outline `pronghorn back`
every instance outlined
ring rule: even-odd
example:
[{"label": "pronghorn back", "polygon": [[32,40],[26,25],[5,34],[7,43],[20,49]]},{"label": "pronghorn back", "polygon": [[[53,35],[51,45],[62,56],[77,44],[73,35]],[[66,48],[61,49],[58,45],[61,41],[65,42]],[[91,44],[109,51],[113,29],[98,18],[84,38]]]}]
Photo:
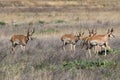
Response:
[{"label": "pronghorn back", "polygon": [[65,41],[68,40],[72,41],[77,40],[77,37],[71,34],[66,34],[61,37],[62,42],[64,39]]},{"label": "pronghorn back", "polygon": [[27,42],[29,38],[26,37],[28,36],[22,35],[13,35],[11,38],[11,42],[19,41],[21,43],[26,43]]}]

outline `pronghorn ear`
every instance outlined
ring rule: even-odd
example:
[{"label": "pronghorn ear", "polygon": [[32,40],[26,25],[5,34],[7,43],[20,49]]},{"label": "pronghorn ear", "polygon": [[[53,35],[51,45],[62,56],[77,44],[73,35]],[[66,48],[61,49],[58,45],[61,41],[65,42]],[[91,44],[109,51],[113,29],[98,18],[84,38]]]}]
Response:
[{"label": "pronghorn ear", "polygon": [[107,33],[110,33],[110,29],[109,28]]},{"label": "pronghorn ear", "polygon": [[93,32],[95,36],[97,34],[97,30],[98,29],[94,28],[94,32]]},{"label": "pronghorn ear", "polygon": [[84,35],[84,32],[81,34]]},{"label": "pronghorn ear", "polygon": [[111,30],[112,33],[114,31],[112,27]]},{"label": "pronghorn ear", "polygon": [[35,28],[33,28],[33,29],[29,34],[29,35],[33,35],[34,31],[35,33]]}]

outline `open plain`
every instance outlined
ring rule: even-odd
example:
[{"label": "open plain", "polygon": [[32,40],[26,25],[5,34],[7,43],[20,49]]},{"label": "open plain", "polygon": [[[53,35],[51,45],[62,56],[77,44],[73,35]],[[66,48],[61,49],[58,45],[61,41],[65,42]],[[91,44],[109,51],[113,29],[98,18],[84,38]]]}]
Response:
[{"label": "open plain", "polygon": [[[44,0],[0,0],[0,80],[120,80],[120,1],[118,0],[72,0],[48,0],[50,1]],[[108,29],[114,28],[113,34],[115,35],[115,38],[110,39],[110,44],[111,50],[107,51],[107,56],[104,56],[104,51],[99,54],[97,58],[93,52],[91,58],[87,58],[86,55],[89,52],[85,48],[81,49],[81,41],[78,41],[76,45],[76,51],[74,52],[69,49],[69,45],[66,46],[67,51],[65,52],[63,51],[62,46],[61,36],[64,34],[74,34],[77,32],[84,32],[84,36],[88,36],[88,29],[93,29],[94,27],[97,31],[97,34],[106,34]],[[11,47],[12,45],[10,41],[12,35],[17,34],[21,34],[26,35],[28,28],[35,28],[35,32],[33,35],[33,40],[29,40],[24,51],[18,45],[15,49],[15,53],[11,53]]]}]

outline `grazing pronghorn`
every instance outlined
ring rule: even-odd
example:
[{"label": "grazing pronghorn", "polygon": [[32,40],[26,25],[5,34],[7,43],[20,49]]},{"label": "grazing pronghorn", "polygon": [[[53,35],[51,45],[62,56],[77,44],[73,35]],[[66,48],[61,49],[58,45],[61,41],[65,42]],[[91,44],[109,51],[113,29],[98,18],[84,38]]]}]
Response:
[{"label": "grazing pronghorn", "polygon": [[113,27],[110,31],[109,28],[107,34],[103,35],[96,35],[88,38],[87,43],[88,41],[88,49],[90,57],[91,57],[91,51],[92,47],[96,47],[95,52],[99,53],[98,52],[98,48],[100,48],[100,52],[102,47],[103,48],[105,49],[105,57],[106,55],[106,49],[110,49],[109,43],[109,39],[112,37],[116,37],[112,34],[113,32]]},{"label": "grazing pronghorn", "polygon": [[82,38],[82,43],[81,50],[84,46],[85,45],[87,44],[87,39],[90,37],[95,36],[97,32],[96,33],[96,29],[91,29],[93,30],[88,29],[89,35],[85,37]]},{"label": "grazing pronghorn", "polygon": [[83,35],[84,35],[84,31],[83,33],[79,32],[80,33],[76,33],[76,35],[70,34],[64,34],[61,38],[61,40],[63,43],[62,47],[64,51],[66,51],[65,46],[68,44],[72,45],[71,46],[71,50],[75,51],[75,45],[79,39],[80,40],[81,40]]},{"label": "grazing pronghorn", "polygon": [[13,35],[10,40],[12,44],[12,51],[14,51],[16,46],[19,45],[21,46],[21,49],[25,50],[25,47],[29,39],[30,41],[32,38],[33,33],[35,32],[35,28],[33,28],[32,32],[28,31],[30,30],[28,29],[27,35]]}]

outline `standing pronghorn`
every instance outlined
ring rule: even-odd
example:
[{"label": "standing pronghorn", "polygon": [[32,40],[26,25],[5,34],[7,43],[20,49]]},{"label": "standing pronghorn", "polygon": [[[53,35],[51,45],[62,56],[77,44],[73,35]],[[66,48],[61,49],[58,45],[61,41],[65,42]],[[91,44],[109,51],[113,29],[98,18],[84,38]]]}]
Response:
[{"label": "standing pronghorn", "polygon": [[35,28],[33,28],[32,32],[28,31],[30,30],[28,29],[27,35],[13,35],[10,40],[12,44],[12,51],[14,51],[16,46],[19,45],[22,47],[20,48],[25,50],[25,47],[28,41],[28,40],[33,39],[31,37],[35,31]]},{"label": "standing pronghorn", "polygon": [[66,51],[65,46],[68,44],[72,45],[71,46],[71,50],[75,51],[75,44],[76,44],[78,40],[82,39],[83,34],[84,36],[84,31],[83,33],[79,32],[80,33],[76,33],[76,35],[70,34],[64,34],[61,38],[61,39],[63,43],[62,47],[64,51]]},{"label": "standing pronghorn", "polygon": [[95,36],[97,32],[96,29],[91,29],[93,30],[88,29],[89,35],[85,37],[82,38],[82,44],[81,49],[85,46],[83,45],[87,45],[87,39],[90,37]]},{"label": "standing pronghorn", "polygon": [[96,47],[95,52],[99,53],[98,52],[98,48],[100,48],[100,52],[102,47],[103,48],[105,49],[105,57],[106,55],[106,49],[110,49],[109,42],[110,37],[116,37],[112,34],[113,32],[113,27],[110,31],[109,28],[107,34],[103,35],[97,35],[90,37],[89,37],[87,41],[88,41],[88,49],[90,57],[91,57],[91,50],[89,50],[93,48],[91,47]]}]

